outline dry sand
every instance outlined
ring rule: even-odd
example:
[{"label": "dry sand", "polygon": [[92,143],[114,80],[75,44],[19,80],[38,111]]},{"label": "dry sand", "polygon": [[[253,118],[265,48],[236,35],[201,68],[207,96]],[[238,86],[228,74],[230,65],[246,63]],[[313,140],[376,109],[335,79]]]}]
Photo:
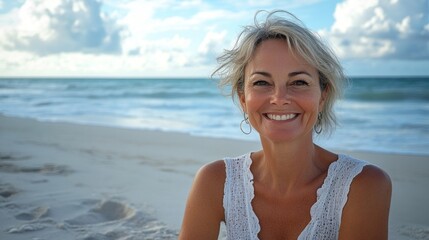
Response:
[{"label": "dry sand", "polygon": [[[259,143],[251,142],[190,136],[185,134],[92,126],[64,123],[49,123],[28,119],[0,116],[0,239],[148,239],[176,239],[182,218],[186,199],[193,177],[198,168],[208,162],[227,156],[235,156],[259,149]],[[388,171],[393,181],[393,195],[390,222],[390,239],[429,239],[429,156],[421,156],[338,151],[373,163]]]}]

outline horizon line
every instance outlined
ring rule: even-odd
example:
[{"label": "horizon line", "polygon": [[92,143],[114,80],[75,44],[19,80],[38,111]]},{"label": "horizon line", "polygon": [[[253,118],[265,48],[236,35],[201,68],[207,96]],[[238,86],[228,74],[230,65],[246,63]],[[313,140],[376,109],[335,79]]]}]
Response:
[{"label": "horizon line", "polygon": [[[220,79],[218,78],[213,78],[209,76],[151,76],[101,76],[103,75],[97,76],[92,75],[88,76],[55,76],[49,75],[41,76],[43,75],[35,76],[20,76],[14,75],[16,76],[0,76],[0,79],[11,79],[26,78],[39,79],[44,78],[51,79],[55,78],[74,79],[80,79],[84,78],[93,79]],[[408,78],[406,77],[415,78],[429,78],[429,75],[350,75],[346,78]]]}]

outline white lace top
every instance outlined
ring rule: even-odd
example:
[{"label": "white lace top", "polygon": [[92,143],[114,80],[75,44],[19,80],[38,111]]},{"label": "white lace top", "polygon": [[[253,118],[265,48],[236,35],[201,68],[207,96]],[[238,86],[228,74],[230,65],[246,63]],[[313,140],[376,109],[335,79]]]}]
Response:
[{"label": "white lace top", "polygon": [[[364,161],[355,159],[346,155],[339,155],[338,160],[330,164],[327,175],[322,185],[317,191],[317,199],[310,210],[311,220],[298,237],[299,240],[310,239],[337,239],[341,220],[342,210],[347,200],[347,197],[351,183],[355,176],[359,174],[368,163]],[[227,235],[227,239],[233,240],[238,239],[254,240],[258,239],[258,234],[260,230],[259,220],[252,208],[251,202],[254,197],[253,178],[250,168],[252,162],[250,153],[236,158],[228,158],[224,159],[226,166],[226,178],[224,192],[223,204],[225,212],[225,222]]]}]

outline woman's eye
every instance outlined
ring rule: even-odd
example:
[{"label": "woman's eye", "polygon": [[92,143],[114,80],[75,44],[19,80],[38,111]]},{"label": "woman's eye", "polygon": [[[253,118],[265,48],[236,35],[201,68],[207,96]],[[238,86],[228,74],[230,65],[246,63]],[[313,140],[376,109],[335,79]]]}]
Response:
[{"label": "woman's eye", "polygon": [[255,86],[267,86],[270,84],[266,81],[262,80],[257,80],[259,81],[256,81],[252,84]]},{"label": "woman's eye", "polygon": [[304,80],[295,80],[297,81],[293,81],[292,84],[292,85],[299,86],[305,86],[309,85],[308,82],[307,82]]}]

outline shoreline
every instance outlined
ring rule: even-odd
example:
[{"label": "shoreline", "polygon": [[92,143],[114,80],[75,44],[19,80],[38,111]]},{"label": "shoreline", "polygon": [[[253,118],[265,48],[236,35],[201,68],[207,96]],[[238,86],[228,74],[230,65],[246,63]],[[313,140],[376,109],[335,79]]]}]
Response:
[{"label": "shoreline", "polygon": [[[259,139],[248,139],[236,137],[215,136],[211,136],[207,134],[198,134],[188,133],[184,131],[180,131],[156,129],[149,129],[131,126],[111,125],[100,123],[79,122],[75,122],[64,120],[53,120],[41,119],[30,117],[19,116],[11,115],[0,113],[0,118],[12,118],[25,120],[34,121],[41,123],[54,124],[60,124],[93,127],[98,128],[119,129],[135,131],[150,132],[164,134],[174,134],[183,135],[187,137],[209,139],[217,140],[222,141],[243,142],[244,144],[248,143],[252,145],[258,144]],[[355,153],[365,153],[377,155],[398,155],[407,156],[426,157],[429,161],[429,153],[413,152],[404,152],[400,151],[396,152],[388,151],[381,151],[370,149],[364,149],[352,150],[340,147],[336,148],[337,147],[322,146],[322,147],[338,153],[344,152]],[[323,141],[324,136],[319,138],[323,140],[317,140],[317,135],[315,139],[315,144],[319,143],[316,141]]]},{"label": "shoreline", "polygon": [[[26,118],[12,117],[0,115],[0,238],[15,239],[26,239],[30,236],[52,239],[56,238],[71,239],[90,237],[97,239],[111,235],[129,234],[128,231],[156,238],[175,239],[181,223],[187,195],[195,173],[203,164],[229,156],[237,156],[260,149],[258,142],[230,139],[195,136],[184,133],[79,124],[60,122],[47,122]],[[351,151],[331,150],[337,153],[341,153],[365,160],[382,168],[390,175],[393,183],[393,192],[390,219],[390,239],[429,239],[429,215],[425,210],[429,201],[429,193],[426,189],[429,182],[429,155],[394,154],[362,151]]]}]

